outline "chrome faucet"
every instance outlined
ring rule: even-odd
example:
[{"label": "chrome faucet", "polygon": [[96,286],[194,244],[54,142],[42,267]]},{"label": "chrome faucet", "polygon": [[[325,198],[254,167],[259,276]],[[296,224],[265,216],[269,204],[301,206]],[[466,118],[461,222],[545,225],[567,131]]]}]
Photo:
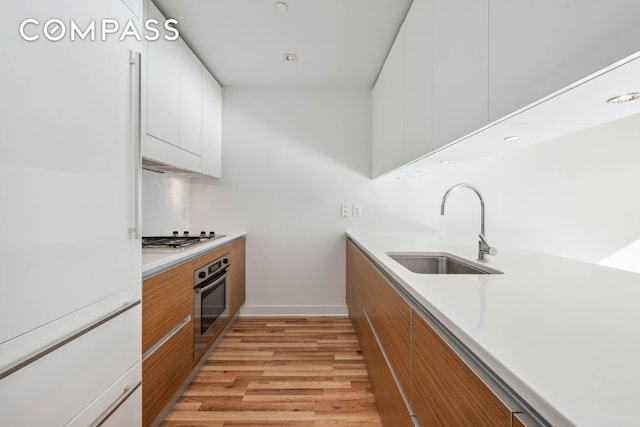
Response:
[{"label": "chrome faucet", "polygon": [[487,242],[485,236],[485,206],[483,197],[477,188],[470,184],[460,183],[449,188],[444,195],[441,202],[441,215],[445,215],[445,203],[450,194],[458,188],[465,187],[470,189],[476,193],[480,200],[481,208],[481,230],[479,235],[478,250],[478,259],[476,260],[486,262],[485,255],[496,255],[498,250],[494,247],[491,247]]}]

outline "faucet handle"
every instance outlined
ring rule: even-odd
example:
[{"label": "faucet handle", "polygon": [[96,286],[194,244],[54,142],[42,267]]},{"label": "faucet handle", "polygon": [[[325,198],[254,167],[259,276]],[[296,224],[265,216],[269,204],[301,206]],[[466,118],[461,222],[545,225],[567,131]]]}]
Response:
[{"label": "faucet handle", "polygon": [[485,254],[492,255],[496,255],[497,253],[497,248],[493,247],[490,246],[482,234],[479,234],[478,236],[480,240],[479,245],[479,259],[484,260],[483,255]]}]

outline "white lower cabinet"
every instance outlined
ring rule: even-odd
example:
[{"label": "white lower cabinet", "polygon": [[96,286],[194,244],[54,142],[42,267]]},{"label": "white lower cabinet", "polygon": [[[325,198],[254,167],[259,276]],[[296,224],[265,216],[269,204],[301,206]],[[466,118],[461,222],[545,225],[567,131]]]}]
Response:
[{"label": "white lower cabinet", "polygon": [[115,412],[108,417],[102,425],[104,427],[120,427],[139,426],[142,422],[142,407],[141,403],[142,397],[142,390],[139,386],[123,403]]},{"label": "white lower cabinet", "polygon": [[120,380],[111,387],[86,409],[71,421],[68,424],[69,427],[82,427],[98,425],[105,427],[129,427],[140,426],[142,423],[142,399],[141,374],[141,364],[138,363],[119,379]]},{"label": "white lower cabinet", "polygon": [[[64,425],[73,421],[75,425],[86,425],[73,420],[77,419],[94,421],[122,394],[127,386],[136,386],[141,380],[140,358],[141,350],[141,305],[137,304],[128,310],[27,365],[0,380],[0,400],[2,407],[0,414],[0,426],[29,427],[43,425]],[[114,311],[96,314],[96,320]]]}]

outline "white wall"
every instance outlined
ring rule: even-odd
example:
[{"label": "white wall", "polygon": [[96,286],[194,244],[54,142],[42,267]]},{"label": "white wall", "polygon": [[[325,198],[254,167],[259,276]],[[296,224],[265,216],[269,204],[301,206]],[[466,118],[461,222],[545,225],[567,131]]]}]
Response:
[{"label": "white wall", "polygon": [[[425,195],[434,203],[438,202],[448,187],[460,182],[469,182],[480,189],[486,201],[487,235],[490,243],[496,246],[515,246],[589,262],[593,262],[640,272],[640,142],[640,116],[632,116],[618,121],[507,153],[444,169],[419,180]],[[437,209],[429,208],[429,225],[445,232],[462,235],[473,242],[480,228],[479,202],[475,194],[467,189],[459,189],[448,198],[445,217],[440,217]]]},{"label": "white wall", "polygon": [[[414,183],[384,183],[370,181],[370,89],[291,89],[225,88],[223,94],[223,179],[193,179],[191,187],[191,225],[196,229],[213,229],[218,232],[244,230],[248,231],[247,254],[247,299],[244,314],[345,314],[345,264],[344,233],[347,228],[360,227],[393,230],[426,227],[425,198],[418,194],[419,186]],[[341,204],[363,205],[363,217],[340,218]]]},{"label": "white wall", "polygon": [[190,182],[189,178],[143,170],[142,175],[142,224],[143,236],[171,235],[172,231],[190,231]]}]

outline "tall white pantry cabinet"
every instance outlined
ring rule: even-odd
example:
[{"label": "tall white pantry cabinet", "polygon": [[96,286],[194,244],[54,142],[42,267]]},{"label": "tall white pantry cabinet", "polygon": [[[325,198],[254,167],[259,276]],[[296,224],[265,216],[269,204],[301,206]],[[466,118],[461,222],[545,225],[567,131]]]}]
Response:
[{"label": "tall white pantry cabinet", "polygon": [[[136,231],[139,203],[139,136],[135,137],[139,119],[139,53],[143,43],[130,36],[121,41],[117,35],[100,40],[101,19],[115,19],[123,25],[131,21],[141,28],[141,4],[135,0],[11,0],[4,4],[0,29],[0,94],[0,232],[3,242],[0,248],[0,426],[120,425],[133,426],[140,425],[141,287],[140,241]],[[96,19],[96,40],[71,40],[68,33],[58,41],[48,40],[43,33],[46,21],[59,18],[68,32],[72,21],[83,27]],[[36,41],[24,41],[19,32],[20,23],[30,18],[39,22],[28,27],[29,33],[41,35]],[[51,34],[61,34],[52,23]]]}]

